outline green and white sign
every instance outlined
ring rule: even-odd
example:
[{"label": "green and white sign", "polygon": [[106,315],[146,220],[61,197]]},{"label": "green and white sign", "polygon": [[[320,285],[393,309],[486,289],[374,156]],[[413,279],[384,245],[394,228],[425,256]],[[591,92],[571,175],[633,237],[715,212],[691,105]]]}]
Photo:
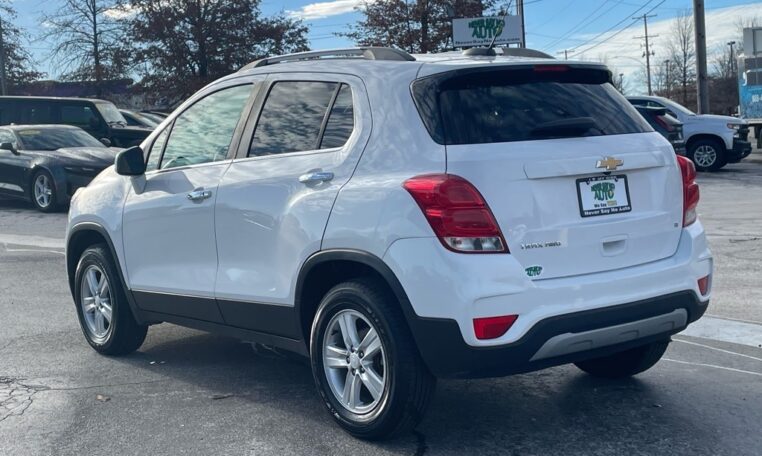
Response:
[{"label": "green and white sign", "polygon": [[504,17],[495,17],[463,18],[453,19],[453,41],[455,47],[485,46],[490,44],[497,34],[494,45],[516,44],[520,44],[522,40],[522,22],[520,16],[506,16]]}]

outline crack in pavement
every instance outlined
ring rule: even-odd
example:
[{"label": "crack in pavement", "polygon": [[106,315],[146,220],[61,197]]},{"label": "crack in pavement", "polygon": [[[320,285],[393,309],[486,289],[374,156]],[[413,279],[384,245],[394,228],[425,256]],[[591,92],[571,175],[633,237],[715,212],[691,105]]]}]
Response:
[{"label": "crack in pavement", "polygon": [[46,386],[42,385],[31,385],[23,383],[19,379],[7,377],[0,377],[0,423],[11,416],[22,416],[25,412],[32,404],[36,393],[50,389]]}]

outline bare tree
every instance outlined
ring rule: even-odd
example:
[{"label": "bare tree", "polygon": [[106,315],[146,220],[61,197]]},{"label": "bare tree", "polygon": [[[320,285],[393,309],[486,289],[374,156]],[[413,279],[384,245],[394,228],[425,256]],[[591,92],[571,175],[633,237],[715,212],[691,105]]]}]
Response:
[{"label": "bare tree", "polygon": [[61,6],[54,13],[43,16],[43,23],[47,29],[42,38],[54,43],[51,56],[64,72],[64,79],[85,81],[92,80],[96,82],[96,90],[100,94],[103,80],[107,78],[122,77],[126,71],[125,23],[120,20],[123,5],[121,0],[62,0]]},{"label": "bare tree", "polygon": [[686,11],[676,17],[675,21],[672,27],[671,35],[667,46],[670,63],[670,77],[674,77],[677,82],[680,89],[681,99],[681,103],[684,105],[688,104],[689,98],[688,90],[693,84],[696,78],[695,59],[694,28],[692,15],[690,11]]}]

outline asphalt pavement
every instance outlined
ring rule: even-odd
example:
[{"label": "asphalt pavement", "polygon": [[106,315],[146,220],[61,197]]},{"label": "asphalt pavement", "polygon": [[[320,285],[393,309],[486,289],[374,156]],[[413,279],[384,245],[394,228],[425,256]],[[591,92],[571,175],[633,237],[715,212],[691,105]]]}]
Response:
[{"label": "asphalt pavement", "polygon": [[63,246],[66,214],[40,214],[23,202],[0,200],[0,454],[17,455],[170,455],[183,454],[278,455],[282,454],[463,455],[471,454],[554,455],[762,455],[762,181],[762,155],[754,154],[751,159],[713,174],[699,175],[702,197],[699,209],[716,261],[713,299],[706,317],[675,338],[662,361],[648,372],[624,381],[598,381],[569,365],[500,379],[440,381],[427,416],[415,432],[383,443],[368,443],[351,438],[334,425],[316,394],[308,365],[304,361],[232,339],[165,324],[152,327],[139,353],[113,359],[96,354],[85,342],[78,325],[65,276]]}]

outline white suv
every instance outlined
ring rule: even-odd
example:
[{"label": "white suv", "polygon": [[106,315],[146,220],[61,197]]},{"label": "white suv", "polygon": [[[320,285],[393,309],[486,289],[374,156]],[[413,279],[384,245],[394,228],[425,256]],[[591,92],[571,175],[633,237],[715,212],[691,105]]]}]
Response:
[{"label": "white suv", "polygon": [[74,196],[69,215],[66,258],[70,283],[84,335],[94,349],[109,356],[128,353],[140,348],[149,325],[168,322],[254,341],[310,356],[316,386],[333,418],[352,435],[379,438],[414,427],[421,418],[437,378],[502,376],[572,362],[591,375],[614,377],[634,375],[655,365],[672,336],[705,313],[710,295],[712,259],[696,210],[699,194],[691,161],[675,156],[669,143],[649,126],[611,84],[611,73],[602,65],[500,56],[413,56],[392,49],[364,48],[292,55],[259,61],[207,86],[178,108],[141,146],[123,151],[115,164]]}]

